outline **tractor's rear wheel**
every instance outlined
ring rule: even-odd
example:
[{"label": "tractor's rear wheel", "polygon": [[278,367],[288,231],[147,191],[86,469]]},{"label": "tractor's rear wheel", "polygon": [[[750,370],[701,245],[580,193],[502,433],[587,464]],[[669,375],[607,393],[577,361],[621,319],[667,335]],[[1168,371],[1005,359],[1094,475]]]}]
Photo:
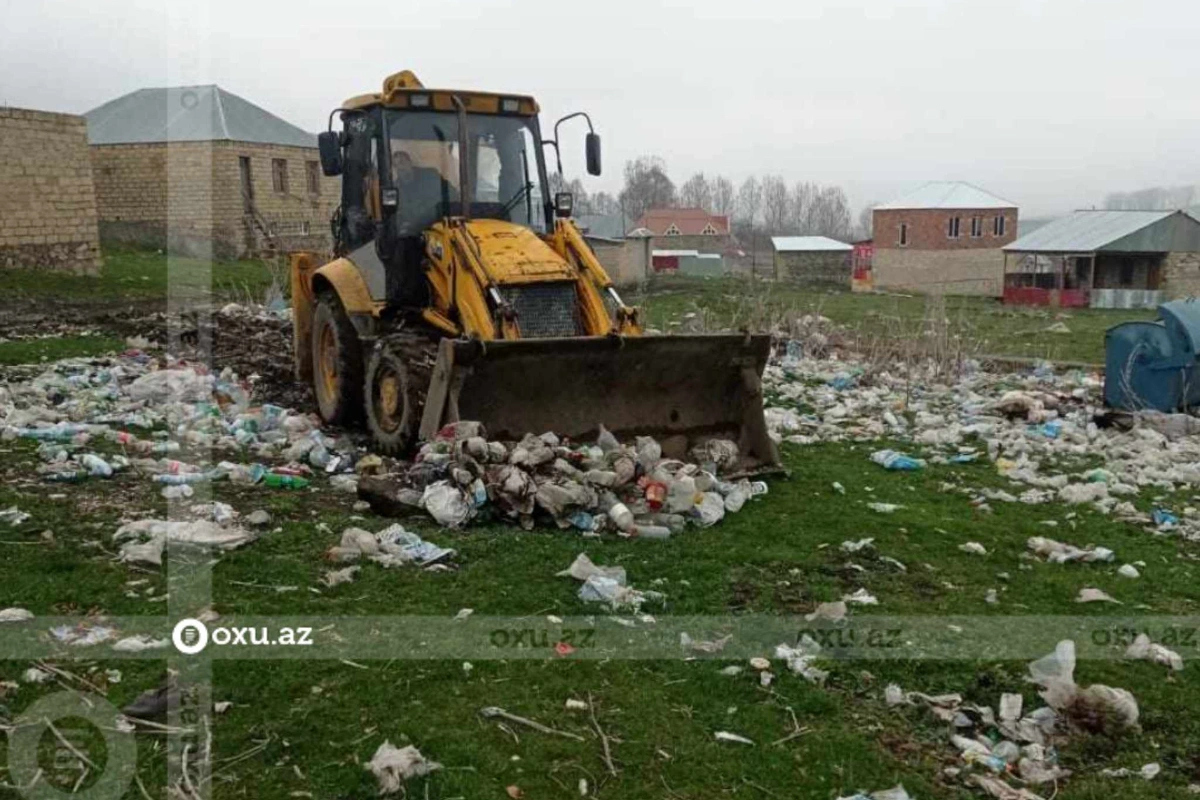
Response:
[{"label": "tractor's rear wheel", "polygon": [[318,295],[313,318],[312,343],[313,383],[319,414],[326,423],[344,425],[361,420],[363,404],[363,353],[357,333],[335,292],[325,291]]},{"label": "tractor's rear wheel", "polygon": [[367,425],[377,449],[388,455],[406,455],[416,444],[436,351],[436,343],[427,337],[414,333],[399,333],[377,341],[368,362],[364,390]]}]

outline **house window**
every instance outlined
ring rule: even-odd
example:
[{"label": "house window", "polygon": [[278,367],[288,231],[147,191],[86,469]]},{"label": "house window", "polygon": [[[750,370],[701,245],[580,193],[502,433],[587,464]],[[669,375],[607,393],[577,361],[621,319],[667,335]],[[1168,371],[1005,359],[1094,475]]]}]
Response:
[{"label": "house window", "polygon": [[1002,215],[997,215],[993,221],[993,234],[996,236],[1004,236],[1006,227],[1006,218]]},{"label": "house window", "polygon": [[702,235],[718,235],[718,232],[712,224],[708,223],[704,227],[701,232]]},{"label": "house window", "polygon": [[275,192],[285,194],[288,192],[288,182],[287,163],[286,159],[272,159],[272,171],[273,187]]},{"label": "house window", "polygon": [[960,234],[960,217],[951,217],[948,221],[948,227],[947,232],[948,238],[958,238]]},{"label": "house window", "polygon": [[680,229],[673,223],[664,231],[664,235],[669,236],[677,236],[681,235]]},{"label": "house window", "polygon": [[901,223],[899,226],[899,237],[898,244],[902,247],[907,246],[909,242],[908,235],[908,227],[907,223]]},{"label": "house window", "polygon": [[971,217],[970,237],[975,238],[979,238],[983,236],[983,221],[981,217]]},{"label": "house window", "polygon": [[307,190],[309,194],[320,194],[320,170],[319,163],[315,161],[306,161],[306,168]]}]

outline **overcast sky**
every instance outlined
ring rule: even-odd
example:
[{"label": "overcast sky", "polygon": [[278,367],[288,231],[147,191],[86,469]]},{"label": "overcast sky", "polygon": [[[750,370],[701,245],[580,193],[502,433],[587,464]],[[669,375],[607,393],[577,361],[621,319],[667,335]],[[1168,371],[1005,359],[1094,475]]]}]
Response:
[{"label": "overcast sky", "polygon": [[[544,124],[569,111],[587,109],[604,139],[605,176],[585,179],[589,189],[618,190],[624,161],[643,153],[663,156],[677,186],[697,169],[741,179],[752,173],[842,185],[855,207],[887,199],[931,179],[967,180],[1019,204],[1024,215],[1039,216],[1100,204],[1107,192],[1161,185],[1200,184],[1200,3],[1195,0],[954,0],[831,2],[728,0],[563,2],[483,0],[338,0],[309,4],[281,0],[168,3],[156,0],[5,2],[0,30],[0,104],[80,113],[137,87],[213,82],[311,131],[323,129],[329,109],[347,96],[377,89],[385,75],[408,67],[428,85],[531,93],[541,100]],[[564,135],[567,173],[582,174],[582,125]]]}]

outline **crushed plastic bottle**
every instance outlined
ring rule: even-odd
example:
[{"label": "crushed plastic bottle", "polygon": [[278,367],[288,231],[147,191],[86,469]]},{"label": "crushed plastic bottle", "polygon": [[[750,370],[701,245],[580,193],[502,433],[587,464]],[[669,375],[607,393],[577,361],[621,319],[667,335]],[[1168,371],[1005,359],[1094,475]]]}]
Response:
[{"label": "crushed plastic bottle", "polygon": [[872,453],[870,457],[872,461],[888,470],[899,471],[912,471],[922,469],[925,465],[925,461],[890,449],[884,449]]},{"label": "crushed plastic bottle", "polygon": [[111,477],[114,473],[112,466],[98,455],[89,453],[84,455],[80,458],[80,464],[87,470],[90,475],[98,477]]}]

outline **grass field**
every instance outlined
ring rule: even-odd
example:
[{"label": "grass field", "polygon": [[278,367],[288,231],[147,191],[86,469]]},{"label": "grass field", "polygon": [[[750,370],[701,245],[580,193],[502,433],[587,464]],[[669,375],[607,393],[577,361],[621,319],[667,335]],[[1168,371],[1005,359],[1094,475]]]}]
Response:
[{"label": "grass field", "polygon": [[[819,313],[842,325],[882,331],[892,326],[913,330],[931,309],[926,297],[822,291],[742,278],[709,279],[674,277],[655,277],[635,300],[646,309],[648,324],[668,331],[688,314],[711,318],[716,325],[750,325],[792,313]],[[952,330],[966,341],[970,349],[981,354],[1103,363],[1105,330],[1124,321],[1155,319],[1154,311],[1008,307],[993,298],[949,297],[944,299],[944,314]],[[1065,324],[1070,333],[1052,333],[1046,329],[1058,322]]]},{"label": "grass field", "polygon": [[[387,570],[366,563],[356,581],[333,588],[320,586],[325,551],[350,524],[378,531],[390,521],[353,512],[353,497],[316,483],[312,490],[292,492],[214,484],[215,496],[243,512],[269,509],[278,528],[240,550],[220,554],[212,575],[212,606],[223,615],[370,617],[409,615],[443,620],[449,636],[460,608],[541,631],[554,629],[546,617],[590,618],[603,659],[496,651],[491,657],[423,659],[402,643],[387,659],[214,660],[213,699],[233,702],[231,710],[213,719],[214,798],[362,798],[376,796],[376,780],[362,767],[383,740],[415,745],[446,769],[406,784],[407,798],[504,798],[513,785],[527,798],[578,797],[578,779],[588,780],[589,796],[620,798],[831,798],[903,784],[915,799],[981,796],[942,776],[943,767],[962,765],[947,741],[947,728],[920,707],[886,707],[881,695],[888,682],[928,693],[960,692],[970,701],[995,706],[1002,691],[1023,693],[1027,709],[1040,701],[1023,676],[1029,660],[1053,649],[1053,632],[1041,618],[1084,617],[1082,629],[1108,630],[1118,616],[1196,616],[1200,597],[1200,548],[1074,506],[994,503],[994,514],[978,513],[954,486],[1010,488],[989,463],[932,466],[918,473],[885,472],[867,460],[874,444],[784,447],[790,477],[771,481],[770,493],[710,530],[691,530],[667,541],[585,540],[576,534],[487,524],[454,533],[406,520],[405,526],[458,551],[456,571]],[[833,659],[825,688],[808,684],[775,661],[776,682],[764,689],[751,669],[730,677],[719,670],[746,658],[623,658],[627,629],[576,597],[577,583],[554,576],[580,552],[625,568],[634,587],[665,591],[666,605],[646,608],[659,622],[634,621],[635,628],[667,625],[675,615],[710,615],[713,628],[691,633],[708,639],[751,619],[793,617],[863,587],[880,598],[880,606],[851,613],[958,618],[1000,625],[1001,636],[957,659]],[[162,595],[182,593],[178,578],[117,563],[109,537],[124,516],[167,513],[166,504],[149,480],[131,473],[66,487],[36,481],[34,443],[0,441],[0,510],[15,505],[34,516],[20,526],[0,528],[0,607],[20,606],[39,616],[162,616]],[[1187,785],[1200,780],[1200,683],[1194,666],[1169,676],[1163,666],[1119,660],[1115,644],[1076,668],[1078,681],[1129,688],[1141,705],[1141,733],[1077,735],[1059,755],[1078,775],[1042,794],[1064,799],[1191,797]],[[763,303],[817,311],[852,326],[892,313],[919,319],[926,309],[922,299],[807,294],[780,288],[747,297],[740,283],[658,283],[641,301],[654,324],[664,326],[695,310],[731,318]],[[1075,311],[1064,318],[1073,334],[1022,334],[1058,320],[1053,314],[1011,313],[986,301],[949,301],[946,305],[998,352],[1039,356],[1038,346],[1077,360],[1098,360],[1103,328],[1137,314]],[[105,660],[99,647],[66,653],[54,663],[103,684],[103,669],[120,668],[123,680],[101,687],[118,707],[162,680],[164,660]],[[1052,565],[1023,558],[1025,540],[1034,534],[1113,548],[1117,563]],[[162,798],[168,762],[162,736],[139,735],[139,774],[151,797]],[[497,706],[581,737],[577,740],[480,719],[484,706]],[[63,687],[50,683],[0,695],[0,719]],[[608,775],[601,742],[588,715],[564,711],[564,700],[590,697],[619,773]],[[1165,768],[1155,783],[1101,778],[1100,767],[1138,767],[1151,760]],[[1083,585],[1102,589],[1124,602],[1119,608],[1074,602]],[[1181,509],[1195,498],[1144,491],[1135,502]],[[119,268],[124,280],[163,263],[139,255]],[[0,680],[20,681],[28,660],[0,660]],[[846,556],[838,544],[874,536],[876,551]],[[1025,636],[1048,636],[1039,652],[1007,656]],[[1140,581],[1118,577],[1114,567],[1145,561]],[[752,738],[754,746],[716,742],[722,729]],[[780,641],[735,641],[766,657]],[[983,543],[990,555],[980,557],[956,549],[966,540]],[[890,516],[866,508],[869,501],[903,505]],[[7,745],[0,738],[0,782],[6,782]],[[804,733],[777,746],[793,729],[793,714]],[[1198,653],[1194,644],[1176,647],[1187,660]],[[908,568],[902,572],[878,556],[896,558]],[[985,603],[987,589],[997,589],[999,604]],[[53,530],[53,544],[39,543],[43,530]]]},{"label": "grass field", "polygon": [[179,256],[168,256],[160,251],[112,247],[104,249],[103,264],[97,276],[84,276],[44,271],[0,270],[0,295],[5,305],[51,300],[57,302],[80,303],[120,302],[165,299],[172,295],[209,295],[221,298],[255,297],[260,299],[273,280],[272,272],[260,261],[209,261]]}]

